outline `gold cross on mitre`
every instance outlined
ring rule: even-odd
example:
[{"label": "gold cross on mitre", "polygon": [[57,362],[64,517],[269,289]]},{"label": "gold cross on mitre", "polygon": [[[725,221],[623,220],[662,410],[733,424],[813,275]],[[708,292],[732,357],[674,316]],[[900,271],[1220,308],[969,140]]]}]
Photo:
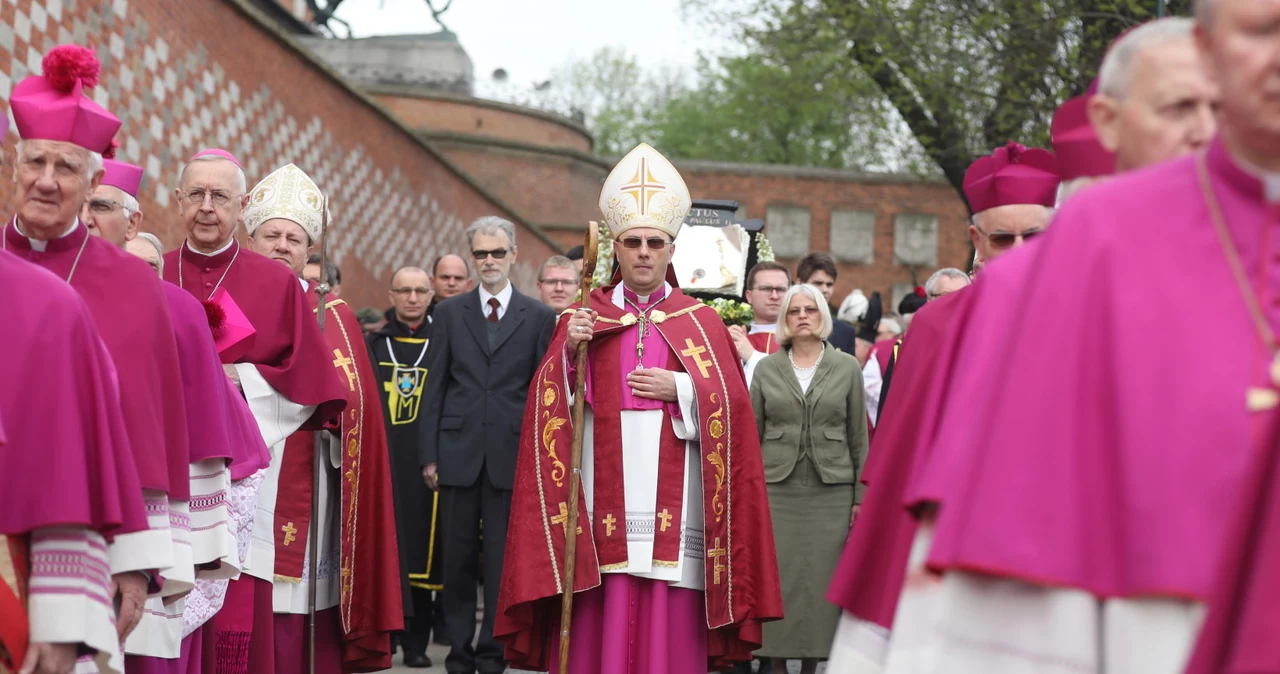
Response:
[{"label": "gold cross on mitre", "polygon": [[1270,376],[1273,387],[1252,387],[1248,389],[1246,401],[1248,410],[1252,412],[1266,411],[1277,408],[1280,404],[1280,391],[1275,387],[1280,387],[1280,354],[1276,354],[1270,367]]},{"label": "gold cross on mitre", "polygon": [[297,530],[293,522],[288,522],[287,524],[281,527],[281,528],[285,535],[283,542],[283,546],[287,546],[296,540]]},{"label": "gold cross on mitre", "polygon": [[666,191],[666,185],[660,182],[653,176],[647,157],[641,157],[634,176],[625,184],[619,190],[636,198],[640,216],[647,214],[649,201],[654,195]]},{"label": "gold cross on mitre", "polygon": [[341,367],[348,380],[350,391],[355,391],[355,382],[356,376],[354,370],[350,367],[354,364],[353,360],[344,356],[339,349],[332,349],[335,359],[332,364],[336,367]]}]

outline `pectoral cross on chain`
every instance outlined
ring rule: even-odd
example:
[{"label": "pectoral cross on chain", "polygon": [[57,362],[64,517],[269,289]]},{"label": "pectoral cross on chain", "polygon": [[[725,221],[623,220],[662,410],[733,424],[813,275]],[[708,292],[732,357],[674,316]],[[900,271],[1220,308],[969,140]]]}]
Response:
[{"label": "pectoral cross on chain", "polygon": [[348,380],[349,388],[351,391],[355,391],[355,381],[356,377],[354,369],[350,366],[354,364],[353,360],[344,356],[339,349],[333,349],[334,358],[333,365],[342,369]]},{"label": "pectoral cross on chain", "polygon": [[1251,387],[1247,392],[1247,407],[1250,412],[1257,412],[1271,410],[1280,405],[1280,390],[1276,389],[1280,386],[1280,354],[1276,354],[1270,369],[1270,375],[1272,382],[1272,387]]}]

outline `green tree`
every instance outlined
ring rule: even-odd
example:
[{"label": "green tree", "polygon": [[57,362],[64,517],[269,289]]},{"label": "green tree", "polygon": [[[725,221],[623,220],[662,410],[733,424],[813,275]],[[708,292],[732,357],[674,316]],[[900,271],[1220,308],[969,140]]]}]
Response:
[{"label": "green tree", "polygon": [[[832,51],[833,62],[847,67],[835,76],[869,79],[899,116],[926,155],[959,191],[965,171],[973,159],[1012,139],[1044,147],[1053,111],[1061,101],[1086,90],[1111,42],[1126,29],[1155,16],[1157,0],[803,0],[761,1],[737,6],[738,15],[747,19],[754,11],[774,18],[761,29],[744,20],[742,32],[756,41],[810,46],[817,52]],[[696,0],[704,11],[722,9],[728,0]],[[1169,12],[1189,13],[1191,0],[1171,0]]]}]

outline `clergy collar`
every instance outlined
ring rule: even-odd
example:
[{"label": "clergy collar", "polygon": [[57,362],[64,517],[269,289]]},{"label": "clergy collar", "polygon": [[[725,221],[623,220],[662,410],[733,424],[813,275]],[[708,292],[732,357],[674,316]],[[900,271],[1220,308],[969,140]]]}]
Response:
[{"label": "clergy collar", "polygon": [[651,303],[655,303],[665,298],[671,288],[665,281],[662,287],[647,295],[639,295],[624,284],[619,284],[623,291],[623,297],[638,305],[646,305]]},{"label": "clergy collar", "polygon": [[776,333],[777,327],[777,323],[767,324],[762,324],[753,322],[750,327],[749,332],[752,333]]},{"label": "clergy collar", "polygon": [[1231,188],[1235,189],[1252,199],[1271,203],[1280,202],[1280,174],[1266,172],[1253,166],[1229,152],[1220,134],[1211,144],[1206,152],[1206,161],[1211,173],[1221,176]]},{"label": "clergy collar", "polygon": [[213,253],[204,253],[193,248],[189,239],[184,243],[184,253],[189,253],[183,257],[198,266],[202,263],[207,266],[220,267],[224,264],[229,264],[232,258],[238,250],[239,246],[234,238],[224,246]]},{"label": "clergy collar", "polygon": [[48,241],[31,238],[24,234],[15,216],[4,233],[5,247],[14,247],[18,249],[28,249],[39,252],[58,252],[69,250],[78,249],[88,234],[87,228],[83,227],[78,218],[61,234],[54,239]]}]

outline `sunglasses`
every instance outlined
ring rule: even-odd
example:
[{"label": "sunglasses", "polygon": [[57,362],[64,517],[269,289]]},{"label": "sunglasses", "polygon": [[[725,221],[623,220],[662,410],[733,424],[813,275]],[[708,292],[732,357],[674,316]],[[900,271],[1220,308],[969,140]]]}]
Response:
[{"label": "sunglasses", "polygon": [[625,248],[635,250],[641,248],[642,244],[646,245],[651,250],[663,250],[669,242],[661,237],[655,237],[644,239],[637,237],[630,237],[619,240]]},{"label": "sunglasses", "polygon": [[1044,229],[1032,229],[1021,233],[999,232],[987,233],[982,228],[975,225],[975,229],[991,243],[992,247],[998,250],[1002,250],[1010,248],[1020,239],[1024,241],[1029,241],[1038,236],[1044,233]]},{"label": "sunglasses", "polygon": [[481,261],[491,256],[495,259],[498,260],[504,259],[508,253],[508,249],[500,248],[501,249],[485,250],[473,250],[472,253],[474,260]]}]

